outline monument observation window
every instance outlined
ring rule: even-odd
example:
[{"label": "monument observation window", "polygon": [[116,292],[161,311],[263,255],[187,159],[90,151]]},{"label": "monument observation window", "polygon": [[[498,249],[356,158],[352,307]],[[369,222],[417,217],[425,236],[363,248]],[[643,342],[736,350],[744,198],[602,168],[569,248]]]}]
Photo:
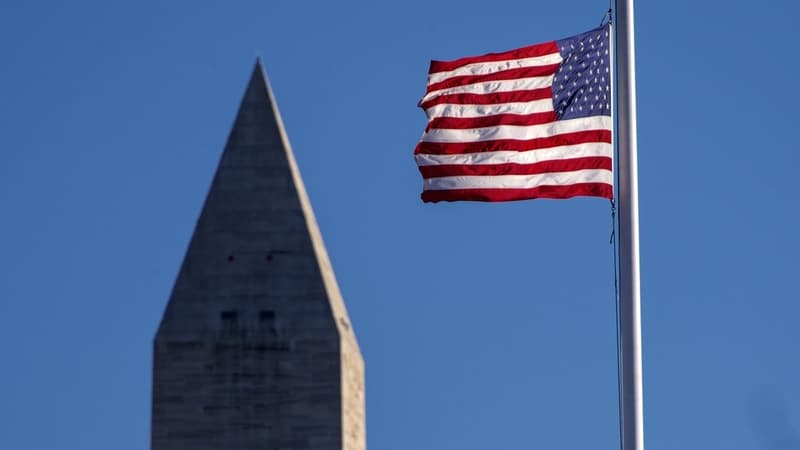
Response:
[{"label": "monument observation window", "polygon": [[222,324],[222,331],[231,331],[237,328],[238,322],[238,312],[236,311],[229,310],[220,312],[220,316]]}]

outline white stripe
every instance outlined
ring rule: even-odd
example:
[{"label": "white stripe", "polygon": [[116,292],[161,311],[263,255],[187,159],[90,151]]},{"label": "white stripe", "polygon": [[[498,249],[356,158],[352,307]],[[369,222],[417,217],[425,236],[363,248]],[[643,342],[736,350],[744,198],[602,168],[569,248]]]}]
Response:
[{"label": "white stripe", "polygon": [[507,125],[502,125],[491,127],[467,129],[431,129],[422,136],[422,141],[427,142],[455,143],[476,142],[505,139],[526,140],[548,137],[560,134],[591,130],[612,130],[612,119],[608,116],[590,116],[590,117],[562,120],[544,124],[527,126]]},{"label": "white stripe", "polygon": [[501,151],[450,155],[420,154],[415,155],[417,166],[456,165],[486,165],[512,163],[517,164],[532,164],[544,161],[569,159],[587,157],[612,157],[613,153],[612,145],[608,143],[585,143],[581,144],[525,151]]},{"label": "white stripe", "polygon": [[523,189],[541,186],[566,186],[581,183],[601,183],[612,184],[613,176],[611,170],[601,169],[587,169],[575,171],[546,173],[531,175],[506,175],[484,176],[459,176],[432,178],[424,179],[423,190],[478,189]]},{"label": "white stripe", "polygon": [[429,118],[440,117],[470,118],[501,114],[521,114],[521,115],[553,111],[553,101],[550,97],[546,99],[525,102],[503,103],[499,104],[487,105],[455,104],[439,104],[431,107],[424,111]]},{"label": "white stripe", "polygon": [[450,71],[433,73],[428,76],[428,85],[438,83],[452,77],[475,75],[486,75],[506,70],[557,64],[561,63],[563,59],[560,53],[552,53],[546,55],[526,58],[474,63],[465,65]]},{"label": "white stripe", "polygon": [[528,90],[544,88],[551,86],[554,75],[548,75],[550,76],[523,78],[508,80],[500,80],[474,83],[470,84],[437,90],[426,94],[420,102],[423,103],[442,95],[459,94],[486,94],[500,92],[509,92],[519,90]]}]

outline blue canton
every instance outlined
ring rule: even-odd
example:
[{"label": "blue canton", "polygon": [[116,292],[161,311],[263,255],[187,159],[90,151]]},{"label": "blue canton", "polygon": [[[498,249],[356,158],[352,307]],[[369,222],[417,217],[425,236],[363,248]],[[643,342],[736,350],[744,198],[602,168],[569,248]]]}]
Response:
[{"label": "blue canton", "polygon": [[609,26],[605,26],[579,35],[556,41],[563,61],[555,75],[552,86],[554,107],[559,119],[569,119],[600,115],[610,115],[611,109],[609,37]]}]

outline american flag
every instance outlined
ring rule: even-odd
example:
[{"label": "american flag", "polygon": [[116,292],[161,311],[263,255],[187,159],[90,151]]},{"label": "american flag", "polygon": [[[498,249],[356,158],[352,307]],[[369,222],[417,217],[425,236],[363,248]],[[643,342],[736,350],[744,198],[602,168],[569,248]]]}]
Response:
[{"label": "american flag", "polygon": [[610,47],[610,27],[607,25],[576,36],[499,53],[448,61],[431,61],[427,89],[419,104],[430,120],[415,152],[415,159],[424,180],[422,198],[426,202],[470,200],[477,201],[506,201],[539,198],[567,198],[577,196],[613,197]]}]

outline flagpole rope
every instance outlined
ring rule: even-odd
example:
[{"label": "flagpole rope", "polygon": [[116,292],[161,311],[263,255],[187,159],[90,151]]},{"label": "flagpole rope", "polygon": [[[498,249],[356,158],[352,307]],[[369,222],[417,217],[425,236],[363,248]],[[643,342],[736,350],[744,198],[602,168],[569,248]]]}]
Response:
[{"label": "flagpole rope", "polygon": [[[613,198],[610,200],[611,214],[611,234],[610,243],[612,246],[612,258],[614,293],[615,315],[615,330],[617,363],[618,415],[619,448],[623,450],[623,415],[622,392],[622,370],[621,345],[620,310],[619,271],[619,248],[617,242],[617,235],[618,225],[616,214],[616,204]],[[610,59],[612,72],[612,79],[610,84],[612,92],[612,102],[615,102],[615,98],[616,90],[614,84],[614,75],[615,62],[613,58],[613,53],[616,43],[616,39],[610,47],[612,54]],[[614,24],[614,0],[609,0],[609,7],[605,15],[606,23],[610,25],[609,30]],[[619,151],[616,136],[614,136],[615,165],[619,160]],[[616,124],[616,115],[615,113],[616,105],[613,105],[611,110],[614,124]],[[619,187],[619,171],[615,169],[615,185]],[[609,40],[613,39],[610,35]]]},{"label": "flagpole rope", "polygon": [[617,359],[618,397],[618,411],[619,435],[620,449],[622,446],[622,406],[620,394],[621,378],[621,359],[619,311],[620,307],[619,300],[619,287],[618,258],[616,240],[616,208],[614,200],[610,199],[611,213],[611,234],[609,242],[612,247],[613,287],[614,285],[615,321],[616,355]]}]

